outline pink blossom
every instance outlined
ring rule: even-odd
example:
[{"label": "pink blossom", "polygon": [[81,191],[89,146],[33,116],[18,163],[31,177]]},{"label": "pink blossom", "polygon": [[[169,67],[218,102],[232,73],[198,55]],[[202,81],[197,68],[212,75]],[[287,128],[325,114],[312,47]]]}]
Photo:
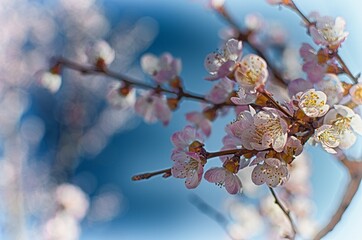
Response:
[{"label": "pink blossom", "polygon": [[197,128],[200,128],[201,130],[207,137],[210,136],[211,132],[211,127],[212,123],[211,122],[203,113],[197,112],[191,112],[186,114],[186,119],[190,122],[195,124]]},{"label": "pink blossom", "polygon": [[261,185],[265,183],[270,187],[276,187],[276,186],[284,183],[288,180],[289,176],[287,165],[282,161],[276,158],[268,158],[264,159],[260,159],[264,161],[262,164],[258,164],[253,170],[252,175],[252,181],[257,185]]},{"label": "pink blossom", "polygon": [[257,97],[256,91],[255,93],[246,92],[244,88],[240,88],[238,92],[237,93],[237,97],[231,97],[231,100],[234,104],[239,105],[247,105],[255,102],[255,101]]},{"label": "pink blossom", "polygon": [[171,159],[175,162],[171,170],[172,175],[177,178],[186,178],[185,184],[187,188],[196,188],[199,184],[202,178],[203,170],[203,166],[206,161],[204,157],[200,156],[199,150],[202,149],[202,137],[196,130],[196,129],[190,126],[186,126],[182,131],[177,132],[172,135],[171,140],[175,148],[172,153]]},{"label": "pink blossom", "polygon": [[107,95],[107,100],[110,105],[116,108],[123,109],[127,108],[131,108],[135,105],[136,99],[136,93],[135,89],[132,88],[125,96],[120,93],[120,89],[123,85],[119,82],[115,82],[117,83],[112,84],[109,91]]},{"label": "pink blossom", "polygon": [[316,83],[322,80],[323,77],[327,70],[327,66],[318,64],[318,62],[314,61],[308,61],[303,64],[302,70],[307,73],[307,76],[309,80],[313,83]]},{"label": "pink blossom", "polygon": [[226,77],[234,71],[237,62],[240,60],[242,52],[242,42],[235,39],[229,39],[225,44],[224,48],[220,52],[212,53],[208,54],[205,59],[204,63],[206,70],[212,75],[206,78],[208,80],[215,80]]},{"label": "pink blossom", "polygon": [[[227,125],[225,128],[227,135],[223,137],[222,141],[224,146],[223,146],[221,150],[227,150],[241,148],[242,146],[240,138],[234,135],[230,127],[230,125]],[[232,155],[222,155],[224,156],[220,156],[220,160],[223,162],[232,157]]]},{"label": "pink blossom", "polygon": [[329,105],[326,104],[327,100],[327,98],[326,94],[320,91],[315,91],[315,89],[310,89],[304,93],[300,93],[296,96],[299,100],[298,106],[302,109],[305,114],[310,117],[320,117],[325,115],[329,109]]},{"label": "pink blossom", "polygon": [[315,50],[312,46],[306,43],[303,43],[301,48],[300,49],[300,54],[304,61],[303,68],[302,66],[303,71],[307,74],[308,78],[312,83],[316,83],[322,80],[323,77],[326,72],[327,74],[328,68],[329,66],[337,69],[337,65],[334,59],[329,59],[328,53],[328,49],[325,48],[319,51],[319,52]]},{"label": "pink blossom", "polygon": [[308,90],[313,88],[313,84],[312,83],[301,78],[299,78],[290,82],[288,86],[288,90],[289,96],[293,96],[300,92],[304,92]]},{"label": "pink blossom", "polygon": [[261,111],[255,114],[255,110],[251,108],[251,111],[246,111],[241,113],[236,121],[229,126],[234,135],[240,138],[242,145],[247,149],[263,150],[271,147],[278,152],[282,152],[287,139],[287,134],[288,126],[285,120],[281,116],[277,110],[269,108],[265,108]]},{"label": "pink blossom", "polygon": [[159,58],[152,54],[146,54],[142,56],[141,61],[141,66],[143,71],[148,74],[159,84],[167,82],[174,79],[175,78],[180,74],[182,66],[181,61],[180,59],[176,58],[175,58],[169,53],[163,53]]},{"label": "pink blossom", "polygon": [[153,123],[159,120],[165,125],[167,125],[171,117],[171,111],[168,106],[167,103],[166,98],[162,95],[157,94],[152,91],[145,91],[143,95],[138,98],[135,104],[135,111],[142,116],[147,123]]},{"label": "pink blossom", "polygon": [[255,92],[256,88],[262,85],[266,82],[268,75],[267,65],[264,59],[254,54],[251,54],[244,56],[240,63],[240,66],[236,69],[235,74],[235,78],[241,89],[242,87],[247,92]]},{"label": "pink blossom", "polygon": [[316,89],[317,89],[323,92],[328,96],[327,100],[327,104],[331,106],[332,106],[338,103],[342,100],[344,93],[344,88],[338,76],[334,74],[325,74],[324,79],[316,84],[315,85]]},{"label": "pink blossom", "polygon": [[361,105],[362,103],[362,83],[357,83],[359,84],[356,84],[351,87],[349,92],[353,102],[359,105]]},{"label": "pink blossom", "polygon": [[102,63],[108,65],[114,61],[115,57],[115,50],[111,48],[107,42],[102,40],[98,40],[100,41],[91,42],[88,46],[85,52],[88,58],[88,60],[91,64],[95,65],[99,64],[99,60],[100,61],[104,62]]},{"label": "pink blossom", "polygon": [[283,152],[288,155],[295,156],[297,156],[301,154],[303,150],[303,145],[302,145],[300,140],[297,138],[293,136],[289,136],[284,148]]},{"label": "pink blossom", "polygon": [[52,93],[56,93],[60,88],[62,83],[62,79],[60,75],[50,72],[45,72],[41,71],[43,72],[39,72],[36,74],[38,79],[38,84],[43,87],[50,91]]},{"label": "pink blossom", "polygon": [[208,170],[205,174],[205,178],[208,182],[215,183],[221,186],[224,186],[227,191],[231,194],[236,194],[241,192],[242,184],[240,180],[236,174],[223,167],[215,167],[217,168],[212,168]]},{"label": "pink blossom", "polygon": [[234,88],[234,82],[226,78],[224,78],[216,84],[214,86],[210,92],[205,96],[205,98],[213,103],[218,104],[223,103],[228,100],[229,97]]},{"label": "pink blossom", "polygon": [[335,18],[328,16],[321,16],[317,13],[314,13],[314,17],[317,24],[309,26],[310,33],[315,43],[321,45],[325,46],[333,50],[336,50],[346,38],[349,33],[344,31],[345,25],[345,20],[340,17]]}]

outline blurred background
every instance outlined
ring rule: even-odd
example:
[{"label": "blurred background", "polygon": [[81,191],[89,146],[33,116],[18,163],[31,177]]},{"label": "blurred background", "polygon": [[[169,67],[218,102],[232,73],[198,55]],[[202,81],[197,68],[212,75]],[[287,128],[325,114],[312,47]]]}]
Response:
[{"label": "blurred background", "polygon": [[[230,239],[230,235],[236,239],[265,239],[270,230],[263,214],[256,210],[262,205],[273,203],[265,186],[253,187],[248,181],[248,172],[243,176],[244,194],[230,198],[225,190],[203,181],[196,190],[186,190],[183,180],[157,177],[141,182],[132,182],[131,177],[138,173],[168,168],[172,164],[170,157],[172,147],[170,136],[187,124],[185,113],[201,109],[201,104],[184,100],[181,108],[174,113],[168,127],[159,123],[148,125],[129,108],[115,109],[107,103],[106,96],[114,80],[82,74],[69,70],[63,71],[61,88],[53,94],[52,87],[39,81],[39,74],[48,69],[54,56],[62,56],[81,63],[85,62],[84,50],[90,41],[105,39],[116,51],[116,58],[109,68],[145,81],[149,81],[140,68],[139,59],[146,51],[158,55],[167,52],[181,59],[183,64],[181,76],[187,90],[205,95],[213,85],[203,80],[207,73],[203,66],[205,56],[219,47],[226,32],[227,24],[214,13],[207,1],[191,0],[102,0],[1,0],[0,5],[0,221],[0,239],[190,239]],[[300,225],[306,235],[327,222],[341,198],[343,188],[347,182],[347,173],[338,162],[319,148],[309,146],[300,160],[303,169],[295,176],[305,184],[308,200],[299,206],[306,212],[305,226]],[[287,46],[283,51],[269,53],[273,57],[290,56],[289,65],[281,62],[289,79],[302,74],[296,55],[302,42],[312,43],[296,15],[286,9],[268,5],[264,0],[248,1],[226,0],[226,7],[241,27],[250,26],[253,18],[263,18],[269,30],[262,34],[259,42]],[[362,21],[359,3],[351,1],[318,1],[306,0],[295,2],[305,14],[318,10],[322,15],[341,16],[346,20],[350,34],[340,52],[353,73],[358,73],[362,65],[362,48],[358,34]],[[360,223],[362,194],[360,190],[339,225],[324,239],[354,239],[362,234]],[[234,119],[231,113],[214,121],[212,135],[206,142],[206,150],[216,151],[221,148],[225,125]],[[349,154],[355,158],[362,156],[360,138]],[[226,217],[215,218],[213,211],[200,204],[199,198]],[[218,159],[211,164],[218,165]]]}]

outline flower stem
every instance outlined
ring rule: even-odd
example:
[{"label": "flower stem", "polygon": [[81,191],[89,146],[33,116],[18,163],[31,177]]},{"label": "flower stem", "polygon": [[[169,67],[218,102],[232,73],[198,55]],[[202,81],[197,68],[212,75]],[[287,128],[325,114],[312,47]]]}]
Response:
[{"label": "flower stem", "polygon": [[164,174],[163,177],[167,178],[167,177],[171,176],[171,168],[166,168],[168,169],[165,169],[153,172],[148,173],[144,173],[136,175],[131,178],[133,181],[137,181],[151,178],[152,177],[157,175]]},{"label": "flower stem", "polygon": [[287,111],[275,100],[274,99],[271,95],[271,94],[267,92],[264,90],[258,90],[258,92],[262,94],[264,96],[270,101],[272,105],[282,112],[282,113],[292,119],[294,119],[294,117]]}]

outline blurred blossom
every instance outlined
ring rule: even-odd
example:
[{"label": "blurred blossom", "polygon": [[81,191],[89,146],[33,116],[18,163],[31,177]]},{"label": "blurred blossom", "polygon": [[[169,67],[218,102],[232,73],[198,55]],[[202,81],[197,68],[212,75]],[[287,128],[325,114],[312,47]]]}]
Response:
[{"label": "blurred blossom", "polygon": [[86,50],[86,54],[88,58],[88,62],[94,65],[98,65],[101,60],[102,64],[104,64],[108,65],[113,62],[113,61],[115,57],[115,50],[111,48],[109,44],[105,41],[103,40],[99,40],[90,43]]},{"label": "blurred blossom", "polygon": [[228,211],[233,221],[233,223],[228,226],[228,231],[231,236],[236,239],[250,239],[254,237],[259,234],[261,229],[262,229],[264,224],[263,220],[258,211],[257,207],[251,204],[246,203],[234,200],[228,200],[227,203]]},{"label": "blurred blossom", "polygon": [[61,85],[62,81],[61,77],[59,74],[55,74],[50,72],[45,72],[38,74],[40,75],[39,77],[38,84],[47,89],[52,93],[56,93],[59,89]]},{"label": "blurred blossom", "polygon": [[[95,42],[91,52],[88,48],[88,57],[93,64],[100,57],[108,64],[115,58],[115,51],[123,53],[116,58],[113,65],[117,70],[125,71],[131,69],[140,70],[134,59],[151,44],[158,31],[157,23],[152,19],[146,17],[133,22],[121,21],[113,26],[115,31],[109,32],[111,26],[98,2],[91,0],[62,0],[54,1],[2,0],[0,4],[0,20],[2,24],[0,43],[0,111],[0,140],[1,152],[0,169],[2,173],[0,180],[0,188],[3,200],[0,205],[2,231],[0,238],[9,239],[22,239],[26,236],[32,239],[77,240],[80,235],[80,223],[86,214],[90,199],[78,186],[64,182],[72,182],[73,175],[82,157],[96,156],[106,145],[110,137],[117,132],[136,125],[138,121],[130,122],[134,113],[127,105],[135,102],[135,93],[130,93],[122,104],[123,109],[116,110],[105,104],[110,81],[99,76],[93,77],[88,76],[86,82],[80,74],[74,71],[63,71],[62,76],[39,69],[49,69],[50,57],[63,56],[75,61],[86,62],[85,44],[95,39],[106,39],[115,49],[111,49],[105,41]],[[115,191],[97,198],[98,218],[104,221],[111,220],[119,213],[121,198]],[[49,94],[38,89],[37,84],[56,94]],[[99,187],[94,183],[93,188]]]},{"label": "blurred blossom", "polygon": [[122,198],[119,192],[115,191],[106,191],[102,193],[93,198],[93,200],[91,204],[90,212],[88,216],[89,220],[94,221],[109,221],[116,217],[120,212],[122,207]]},{"label": "blurred blossom", "polygon": [[43,238],[46,240],[75,240],[79,239],[80,232],[80,228],[76,220],[70,216],[64,213],[59,213],[54,217],[50,219],[45,223],[43,231]]},{"label": "blurred blossom", "polygon": [[121,89],[122,85],[120,82],[115,82],[110,88],[110,90],[107,95],[107,99],[110,105],[120,109],[125,108],[131,108],[134,106],[136,99],[136,93],[135,89],[131,89],[125,94],[121,93]]},{"label": "blurred blossom", "polygon": [[62,184],[57,187],[55,194],[55,198],[57,203],[61,206],[63,210],[72,216],[77,219],[82,219],[85,215],[87,211],[89,205],[87,196],[84,193],[79,187],[69,184]]}]

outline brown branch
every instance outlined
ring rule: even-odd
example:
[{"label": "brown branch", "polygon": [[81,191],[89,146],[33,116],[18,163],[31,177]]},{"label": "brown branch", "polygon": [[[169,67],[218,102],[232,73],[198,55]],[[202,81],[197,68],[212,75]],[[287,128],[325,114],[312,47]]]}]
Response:
[{"label": "brown branch", "polygon": [[337,209],[333,215],[328,223],[317,233],[313,239],[318,240],[325,236],[334,229],[337,224],[341,221],[342,217],[352,201],[361,183],[362,177],[362,162],[352,161],[348,160],[342,151],[338,151],[337,157],[338,157],[340,161],[348,170],[350,179],[344,192],[343,197]]},{"label": "brown branch", "polygon": [[264,90],[259,90],[259,94],[260,93],[270,101],[272,105],[280,111],[285,115],[291,119],[294,119],[294,117],[284,108],[269,94],[271,93],[269,93]]},{"label": "brown branch", "polygon": [[[179,99],[183,98],[187,98],[193,100],[199,101],[215,105],[214,103],[208,100],[203,96],[189,92],[183,90],[178,92],[163,88],[159,86],[153,86],[142,82],[136,79],[134,79],[126,75],[119,73],[113,71],[105,68],[98,68],[94,66],[89,66],[83,65],[61,57],[55,59],[56,65],[60,64],[60,65],[79,72],[84,74],[88,74],[103,75],[123,82],[131,86],[136,86],[140,88],[147,89],[153,89],[158,91],[177,95]],[[235,106],[231,103],[225,102],[226,103],[217,104],[217,106]]]},{"label": "brown branch", "polygon": [[241,156],[242,155],[249,153],[256,153],[258,152],[254,150],[242,149],[229,149],[231,150],[226,150],[215,152],[213,152],[207,153],[207,157],[208,159],[221,156],[232,154],[237,154]]},{"label": "brown branch", "polygon": [[269,189],[274,198],[274,201],[279,207],[283,212],[288,219],[292,229],[293,233],[292,237],[291,235],[290,238],[293,239],[294,239],[297,232],[296,229],[295,225],[290,215],[290,210],[284,206],[280,200],[277,196],[273,188],[269,187]]}]

